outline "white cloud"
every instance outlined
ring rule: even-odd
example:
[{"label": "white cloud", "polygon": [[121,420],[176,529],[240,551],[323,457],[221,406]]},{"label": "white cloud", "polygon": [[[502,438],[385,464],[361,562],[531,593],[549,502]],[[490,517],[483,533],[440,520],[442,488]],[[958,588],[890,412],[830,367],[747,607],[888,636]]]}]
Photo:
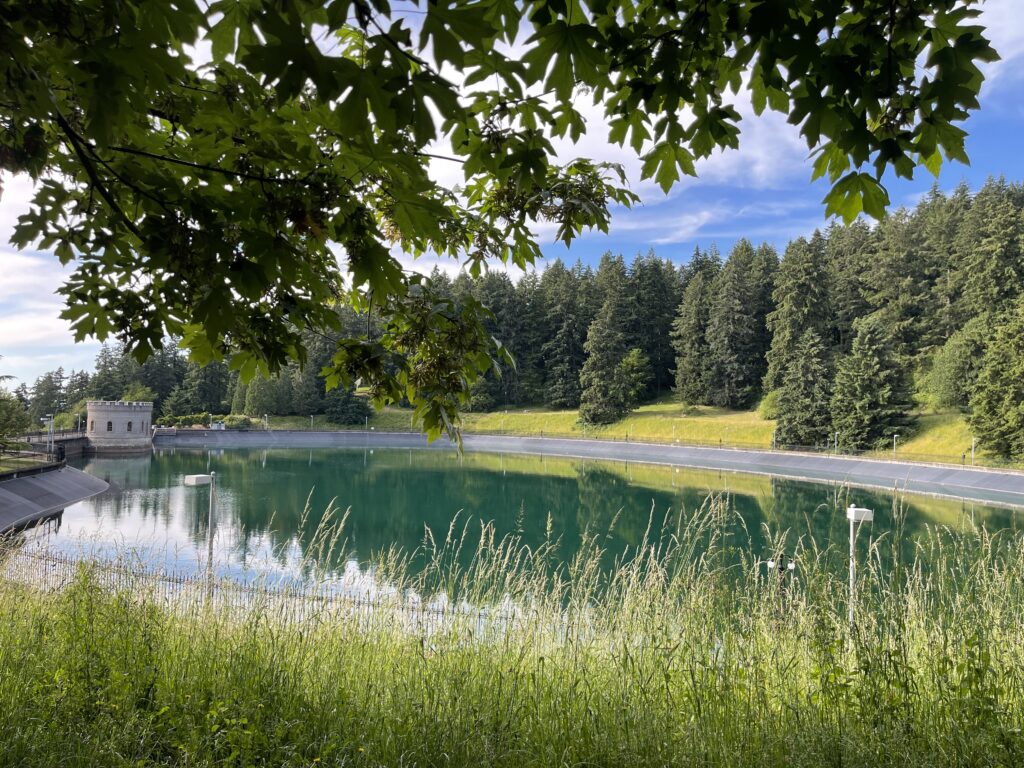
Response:
[{"label": "white cloud", "polygon": [[1024,56],[1024,6],[1021,0],[986,0],[981,7],[980,23],[987,29],[987,35],[1001,57],[1001,61],[983,66],[990,85],[1000,81],[1021,78],[1021,69],[1018,60]]},{"label": "white cloud", "polygon": [[0,172],[0,218],[0,245],[5,245],[9,242],[18,218],[29,210],[34,188],[31,178],[23,174],[13,175],[6,172]]}]

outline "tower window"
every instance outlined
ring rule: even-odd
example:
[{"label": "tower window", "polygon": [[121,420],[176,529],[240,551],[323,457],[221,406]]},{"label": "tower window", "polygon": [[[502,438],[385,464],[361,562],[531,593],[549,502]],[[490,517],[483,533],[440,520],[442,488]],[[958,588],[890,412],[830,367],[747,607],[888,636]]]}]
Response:
[{"label": "tower window", "polygon": [[107,421],[107,432],[112,432],[113,430],[113,426],[111,421]]},{"label": "tower window", "polygon": [[127,423],[127,432],[131,433],[132,431],[132,422],[130,421],[128,422]]}]

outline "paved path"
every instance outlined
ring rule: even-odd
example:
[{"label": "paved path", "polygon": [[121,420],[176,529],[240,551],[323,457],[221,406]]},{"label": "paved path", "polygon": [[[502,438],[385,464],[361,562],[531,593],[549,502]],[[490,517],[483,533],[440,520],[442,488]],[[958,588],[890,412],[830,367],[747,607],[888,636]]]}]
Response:
[{"label": "paved path", "polygon": [[[480,435],[464,435],[465,450],[472,451],[529,454],[648,463],[769,475],[810,481],[847,483],[854,486],[892,489],[1024,508],[1024,473],[985,469],[809,454],[612,441]],[[206,448],[248,447],[344,447],[413,448],[439,450],[453,450],[445,439],[428,445],[424,436],[416,433],[336,432],[253,432],[182,430],[175,436],[158,436],[154,443],[159,447]]]}]

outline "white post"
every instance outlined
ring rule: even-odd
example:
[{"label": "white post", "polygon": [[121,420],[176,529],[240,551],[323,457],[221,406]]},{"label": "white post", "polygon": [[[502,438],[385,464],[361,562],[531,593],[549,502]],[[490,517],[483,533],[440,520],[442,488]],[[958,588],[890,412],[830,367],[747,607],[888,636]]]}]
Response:
[{"label": "white post", "polygon": [[311,431],[313,430],[313,426],[314,418],[312,414],[310,416],[310,425]]},{"label": "white post", "polygon": [[834,453],[838,454],[838,441],[839,433],[837,430],[834,435]]},{"label": "white post", "polygon": [[849,589],[848,612],[848,620],[849,626],[852,630],[854,623],[855,583],[855,554],[854,543],[855,539],[854,518],[850,515],[849,524]]},{"label": "white post", "polygon": [[207,562],[208,592],[208,600],[212,598],[214,577],[213,560],[214,534],[214,514],[216,502],[216,473],[211,471],[210,476],[209,507],[208,512],[208,558]]},{"label": "white post", "polygon": [[893,455],[894,459],[896,458],[897,444],[897,440],[899,435],[896,433],[894,433],[893,438]]},{"label": "white post", "polygon": [[972,438],[971,456],[972,458],[972,468],[975,464],[975,451],[977,440],[977,438]]},{"label": "white post", "polygon": [[856,575],[855,560],[855,538],[857,529],[854,525],[873,521],[873,511],[865,508],[858,508],[851,504],[846,511],[849,522],[849,594],[848,615],[849,625],[852,630],[854,624],[855,602],[855,579]]}]

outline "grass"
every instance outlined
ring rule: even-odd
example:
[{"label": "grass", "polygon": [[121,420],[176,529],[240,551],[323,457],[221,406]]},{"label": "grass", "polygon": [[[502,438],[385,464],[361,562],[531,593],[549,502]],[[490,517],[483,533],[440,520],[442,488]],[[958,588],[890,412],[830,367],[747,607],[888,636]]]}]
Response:
[{"label": "grass", "polygon": [[0,472],[5,472],[30,468],[36,466],[41,466],[50,463],[46,457],[38,455],[30,456],[23,456],[7,454],[0,454]]},{"label": "grass", "polygon": [[[861,533],[859,600],[853,628],[847,626],[844,554],[775,536],[780,551],[796,552],[797,578],[781,583],[749,554],[736,562],[725,535],[727,508],[711,500],[700,512],[675,518],[604,572],[596,536],[572,564],[555,562],[550,544],[527,551],[513,538],[495,542],[485,529],[478,544],[454,534],[414,554],[385,553],[373,573],[400,594],[443,594],[478,606],[517,605],[514,627],[481,624],[475,613],[450,613],[443,624],[412,629],[386,608],[349,621],[315,609],[278,611],[268,604],[235,611],[190,604],[171,610],[140,587],[119,593],[102,588],[88,565],[62,593],[46,595],[0,581],[0,753],[4,765],[61,766],[542,766],[990,766],[1019,764],[1024,756],[1024,543],[978,535],[961,538],[937,530],[922,545],[922,560],[882,569],[878,564],[899,556],[898,535],[868,543],[869,530]],[[471,566],[458,568],[460,549],[476,545]]]},{"label": "grass", "polygon": [[[970,465],[973,436],[963,413],[957,411],[921,412],[917,417],[913,433],[906,439],[898,441],[896,455],[902,459]],[[1024,468],[1024,464],[1005,460],[978,447],[975,452],[974,463],[978,466]],[[879,457],[892,458],[892,450],[876,452]]]},{"label": "grass", "polygon": [[754,411],[735,411],[707,406],[689,406],[665,399],[641,407],[618,422],[607,426],[583,428],[578,422],[578,412],[574,410],[516,409],[487,413],[470,413],[465,415],[464,427],[467,432],[491,432],[520,435],[561,435],[607,439],[705,444],[719,444],[771,448],[774,423],[764,420]]}]

